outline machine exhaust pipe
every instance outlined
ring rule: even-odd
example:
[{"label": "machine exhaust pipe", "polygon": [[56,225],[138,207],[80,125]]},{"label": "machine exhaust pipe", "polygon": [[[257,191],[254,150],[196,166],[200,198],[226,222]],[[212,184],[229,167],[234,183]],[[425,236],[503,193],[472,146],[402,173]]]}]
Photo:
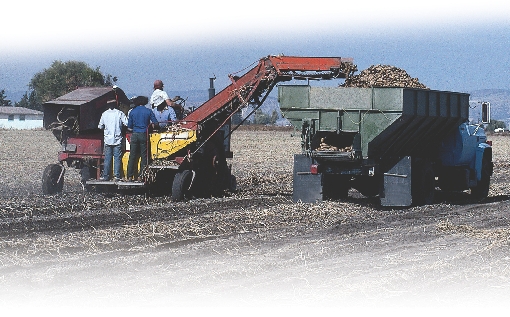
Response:
[{"label": "machine exhaust pipe", "polygon": [[217,77],[208,78],[210,79],[210,88],[208,89],[209,95],[209,99],[211,99],[215,96],[215,92],[214,81],[216,78]]}]

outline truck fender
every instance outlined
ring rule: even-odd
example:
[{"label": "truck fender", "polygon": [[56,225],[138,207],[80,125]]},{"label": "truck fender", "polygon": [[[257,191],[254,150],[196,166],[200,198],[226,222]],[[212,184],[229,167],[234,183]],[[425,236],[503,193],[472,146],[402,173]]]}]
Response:
[{"label": "truck fender", "polygon": [[485,143],[479,143],[476,149],[475,156],[475,168],[477,179],[477,181],[480,181],[482,177],[482,163],[485,153],[490,156],[491,162],[492,160],[492,148],[489,144]]}]

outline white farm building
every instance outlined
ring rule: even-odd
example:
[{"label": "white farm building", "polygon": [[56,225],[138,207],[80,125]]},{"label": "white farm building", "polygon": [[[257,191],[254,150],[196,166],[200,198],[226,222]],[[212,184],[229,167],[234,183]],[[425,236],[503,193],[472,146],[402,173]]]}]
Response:
[{"label": "white farm building", "polygon": [[34,129],[43,127],[43,112],[31,109],[20,107],[0,106],[0,129]]}]

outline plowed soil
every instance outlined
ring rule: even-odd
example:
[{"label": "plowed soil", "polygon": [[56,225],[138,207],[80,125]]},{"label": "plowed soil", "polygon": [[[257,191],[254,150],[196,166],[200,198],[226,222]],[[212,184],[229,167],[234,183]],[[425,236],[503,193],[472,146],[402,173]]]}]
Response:
[{"label": "plowed soil", "polygon": [[63,194],[48,196],[41,194],[41,175],[46,165],[56,162],[59,145],[49,131],[24,131],[0,130],[0,307],[6,311],[21,313],[42,308],[46,311],[79,314],[147,314],[158,308],[167,314],[176,309],[188,315],[209,315],[213,312],[225,315],[309,315],[313,313],[369,315],[382,313],[409,315],[436,313],[469,315],[503,310],[510,306],[510,199],[509,172],[510,137],[498,135],[488,137],[493,141],[495,170],[488,199],[481,201],[470,200],[468,192],[447,195],[437,192],[435,205],[407,208],[381,208],[376,199],[368,199],[351,189],[347,200],[310,204],[292,203],[292,154],[300,152],[300,135],[289,130],[253,131],[243,129],[232,135],[233,172],[237,177],[239,192],[221,198],[199,199],[174,204],[168,197],[153,197],[141,194],[120,195],[85,191],[79,182],[78,172],[70,167],[66,172]]}]

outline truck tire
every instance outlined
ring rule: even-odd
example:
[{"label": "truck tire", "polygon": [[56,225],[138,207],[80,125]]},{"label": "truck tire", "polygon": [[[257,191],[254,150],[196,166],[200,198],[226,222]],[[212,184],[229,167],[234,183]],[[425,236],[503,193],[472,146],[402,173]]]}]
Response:
[{"label": "truck tire", "polygon": [[63,174],[65,170],[63,166],[59,164],[49,164],[45,169],[43,173],[42,180],[42,188],[43,194],[48,195],[56,194],[57,193],[62,192],[64,180],[64,176]]},{"label": "truck tire", "polygon": [[434,203],[435,191],[435,176],[433,168],[430,164],[422,164],[424,165],[419,165],[416,169],[412,170],[412,200],[414,205],[419,206],[425,205],[429,205]]},{"label": "truck tire", "polygon": [[179,202],[189,198],[191,182],[192,182],[192,172],[189,170],[184,170],[177,173],[173,179],[172,190],[172,200],[175,202]]},{"label": "truck tire", "polygon": [[482,174],[481,179],[478,183],[476,187],[471,188],[471,194],[474,199],[480,200],[485,198],[488,196],[490,184],[490,176],[492,175],[493,165],[490,156],[484,155],[482,162],[482,168],[481,172]]}]

